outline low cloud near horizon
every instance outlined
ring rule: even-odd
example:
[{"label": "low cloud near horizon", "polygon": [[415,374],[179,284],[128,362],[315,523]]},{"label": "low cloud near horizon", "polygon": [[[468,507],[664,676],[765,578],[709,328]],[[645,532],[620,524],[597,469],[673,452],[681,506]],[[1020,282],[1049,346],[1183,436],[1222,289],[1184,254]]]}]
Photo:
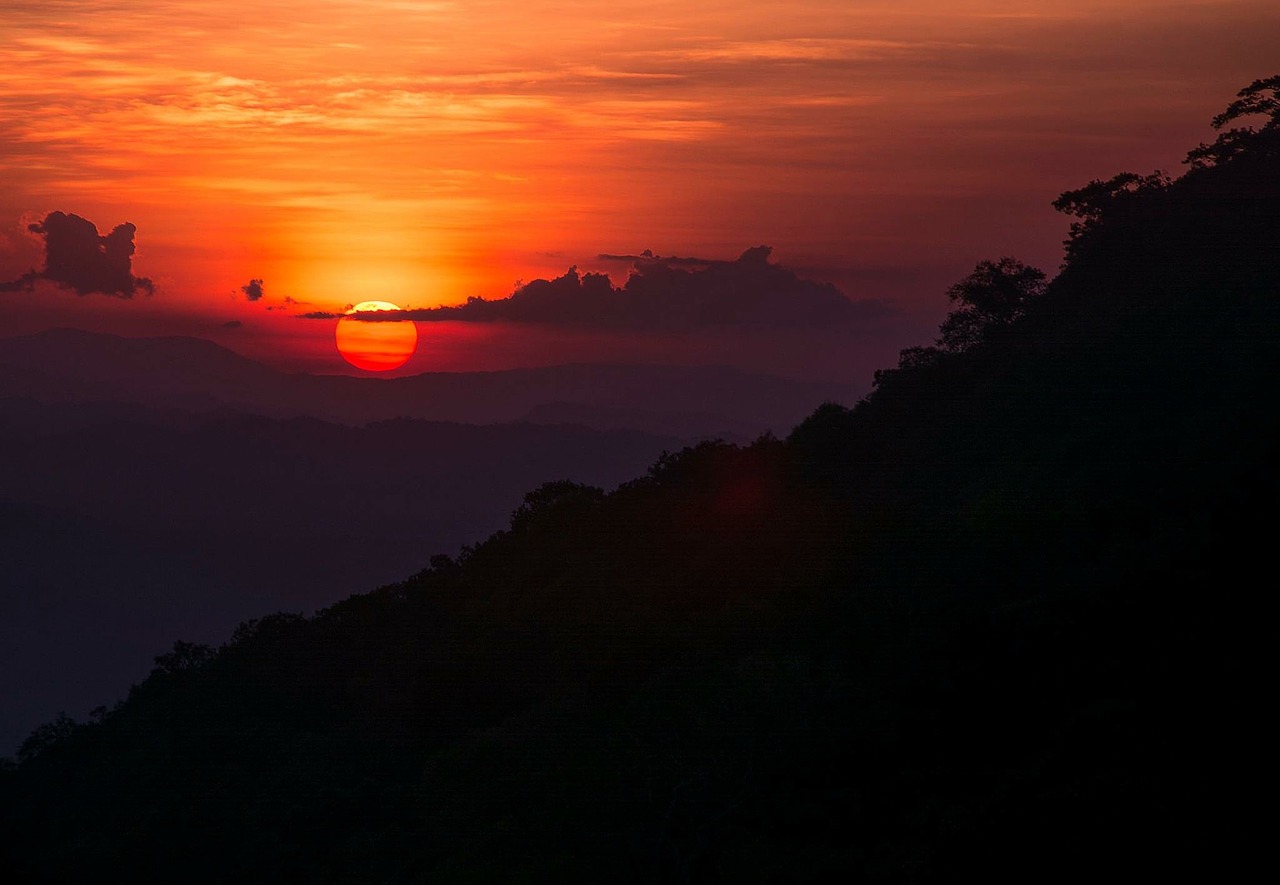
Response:
[{"label": "low cloud near horizon", "polygon": [[[631,275],[623,286],[615,287],[606,273],[579,273],[575,266],[553,280],[538,279],[519,287],[511,296],[499,299],[470,298],[464,305],[393,311],[370,311],[350,315],[369,322],[413,320],[419,322],[512,322],[620,330],[688,330],[739,327],[824,328],[847,326],[889,313],[891,309],[878,300],[850,301],[832,284],[803,279],[782,265],[770,262],[771,246],[748,248],[737,260],[661,257],[647,251],[638,255],[599,255],[600,260],[632,263]],[[313,311],[301,316],[308,319],[336,319],[347,314]]]}]

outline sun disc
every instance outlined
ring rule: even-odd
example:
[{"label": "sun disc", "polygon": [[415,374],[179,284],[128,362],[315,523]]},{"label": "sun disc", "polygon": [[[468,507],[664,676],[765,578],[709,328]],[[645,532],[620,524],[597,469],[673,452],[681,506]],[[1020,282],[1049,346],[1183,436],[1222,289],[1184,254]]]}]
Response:
[{"label": "sun disc", "polygon": [[394,311],[400,309],[397,305],[382,301],[366,301],[356,305],[336,324],[335,339],[337,349],[348,363],[363,370],[375,372],[392,370],[405,364],[415,352],[418,338],[415,323],[405,320],[366,320],[354,318],[352,314],[370,311]]}]

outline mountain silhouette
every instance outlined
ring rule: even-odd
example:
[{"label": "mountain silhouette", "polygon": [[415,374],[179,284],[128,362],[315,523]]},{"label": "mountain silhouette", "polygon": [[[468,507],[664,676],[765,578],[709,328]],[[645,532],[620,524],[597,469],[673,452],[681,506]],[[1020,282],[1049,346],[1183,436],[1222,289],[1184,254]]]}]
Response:
[{"label": "mountain silhouette", "polygon": [[1258,793],[1270,755],[1270,619],[1264,615],[1280,440],[1280,255],[1274,248],[1280,209],[1280,77],[1254,82],[1216,123],[1221,129],[1247,112],[1268,118],[1192,151],[1183,176],[1122,177],[1064,194],[1058,206],[1076,215],[1063,270],[1049,281],[1011,257],[982,262],[951,290],[953,310],[933,346],[909,349],[856,407],[824,404],[787,435],[740,446],[708,441],[658,458],[645,474],[613,490],[557,479],[528,491],[505,528],[397,583],[345,599],[309,618],[279,613],[243,623],[219,648],[178,641],[121,703],[81,723],[60,716],[33,732],[0,780],[8,868],[32,880],[83,881],[105,869],[137,881],[462,881],[827,882],[1078,881],[1081,877],[1242,879],[1269,857]]},{"label": "mountain silhouette", "polygon": [[[388,583],[416,570],[430,550],[452,550],[503,525],[525,489],[548,474],[612,487],[632,476],[663,451],[681,448],[682,438],[631,431],[599,431],[572,425],[466,425],[402,419],[355,427],[306,418],[280,420],[226,412],[206,413],[106,404],[49,404],[28,400],[0,400],[0,504],[11,508],[4,543],[8,591],[0,596],[0,618],[11,635],[0,648],[1,739],[11,751],[34,724],[65,707],[87,710],[146,673],[152,651],[177,633],[208,641],[223,636],[249,611],[272,607],[311,611],[367,582]],[[63,660],[56,677],[30,673],[32,661]]]},{"label": "mountain silhouette", "polygon": [[[391,379],[282,372],[254,362],[208,341],[191,338],[130,338],[60,328],[29,336],[0,339],[0,397],[27,397],[43,401],[134,403],[187,410],[229,410],[282,418],[309,416],[345,423],[359,424],[402,417],[478,424],[519,421],[532,410],[560,402],[630,414],[626,428],[666,434],[673,423],[660,414],[686,413],[676,428],[692,439],[714,435],[726,420],[751,439],[763,432],[784,433],[816,405],[827,400],[852,404],[865,390],[853,384],[790,380],[721,366],[571,365],[472,373],[433,372]],[[654,414],[656,425],[645,425],[640,418]]]}]

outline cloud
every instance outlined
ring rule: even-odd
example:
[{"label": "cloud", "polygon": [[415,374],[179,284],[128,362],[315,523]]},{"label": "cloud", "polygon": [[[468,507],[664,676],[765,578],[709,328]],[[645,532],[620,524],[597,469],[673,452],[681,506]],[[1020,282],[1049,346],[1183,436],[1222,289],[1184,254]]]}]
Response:
[{"label": "cloud", "polygon": [[11,281],[0,283],[0,292],[25,291],[33,291],[35,280],[40,277],[34,270]]},{"label": "cloud", "polygon": [[45,243],[45,262],[43,271],[33,270],[7,283],[0,283],[0,291],[32,291],[37,281],[45,280],[83,295],[95,292],[130,299],[138,290],[153,295],[154,285],[150,279],[133,276],[131,267],[136,229],[132,222],[120,224],[102,237],[93,223],[77,215],[54,210],[41,222],[29,225],[29,230],[42,236]]},{"label": "cloud", "polygon": [[[803,279],[781,265],[769,262],[770,246],[756,246],[732,261],[658,256],[647,250],[639,255],[603,255],[601,260],[630,261],[633,270],[624,286],[615,288],[606,274],[580,274],[575,266],[556,279],[530,281],[507,298],[490,300],[472,297],[463,305],[428,309],[368,312],[354,315],[362,321],[402,321],[520,322],[568,326],[638,330],[687,330],[734,327],[842,327],[884,312],[885,308],[880,302],[852,302],[831,284]],[[302,316],[314,319],[331,319],[342,315],[315,311]]]},{"label": "cloud", "polygon": [[623,254],[601,253],[597,256],[597,260],[630,264],[659,262],[668,266],[704,266],[727,263],[718,260],[689,257],[667,256],[657,256],[650,250],[645,250],[639,254]]},{"label": "cloud", "polygon": [[244,294],[247,300],[251,302],[255,302],[261,299],[264,294],[264,280],[260,278],[254,278],[244,285],[240,287],[240,291]]},{"label": "cloud", "polygon": [[243,327],[242,321],[238,320],[230,320],[223,323],[222,327],[226,329],[237,329]]}]

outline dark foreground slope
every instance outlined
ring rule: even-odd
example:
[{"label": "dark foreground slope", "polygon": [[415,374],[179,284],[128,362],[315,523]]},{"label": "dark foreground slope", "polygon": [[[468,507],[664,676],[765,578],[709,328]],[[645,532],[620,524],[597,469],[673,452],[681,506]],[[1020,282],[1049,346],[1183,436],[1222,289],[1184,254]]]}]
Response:
[{"label": "dark foreground slope", "polygon": [[456,550],[502,526],[526,489],[552,475],[611,488],[635,475],[663,451],[680,448],[682,439],[635,432],[527,424],[465,425],[395,419],[356,428],[302,417],[285,420],[234,414],[203,414],[114,405],[54,404],[0,399],[0,756],[14,752],[33,727],[64,709],[82,714],[122,696],[129,683],[147,675],[154,653],[178,636],[197,641],[222,641],[247,614],[283,608],[311,612],[360,588],[400,579],[422,567],[425,550]]},{"label": "dark foreground slope", "polygon": [[882,882],[1027,881],[1193,875],[1233,878],[1264,852],[1257,794],[1269,795],[1265,607],[1277,484],[1280,342],[1280,162],[1273,104],[1267,128],[1239,135],[1177,180],[1117,178],[1062,206],[1081,215],[1064,272],[1045,288],[1011,261],[987,266],[955,290],[958,306],[937,347],[912,351],[857,408],[823,407],[783,441],[686,449],[614,493],[558,482],[532,491],[506,531],[397,585],[351,598],[308,620],[280,614],[247,624],[219,651],[178,644],[123,704],[89,724],[51,723],[24,746],[19,765],[2,777],[7,864],[32,880],[84,882],[106,872],[135,881],[827,881],[841,874]]}]

